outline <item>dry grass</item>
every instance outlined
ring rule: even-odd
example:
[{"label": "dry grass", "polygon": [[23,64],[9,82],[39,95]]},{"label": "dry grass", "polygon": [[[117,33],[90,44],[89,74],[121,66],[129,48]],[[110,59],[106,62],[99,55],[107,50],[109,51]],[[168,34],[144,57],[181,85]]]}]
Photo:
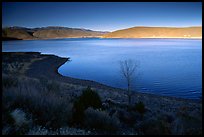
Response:
[{"label": "dry grass", "polygon": [[[8,88],[7,87],[3,87],[3,103],[4,111],[9,111],[17,109],[15,108],[20,108],[27,113],[33,114],[32,115],[34,124],[39,124],[44,126],[47,127],[57,128],[63,126],[69,125],[69,120],[71,119],[72,113],[71,114],[72,104],[66,96],[61,96],[57,94],[57,88],[55,88],[53,84],[52,87],[54,90],[50,89],[51,91],[47,90],[43,90],[46,89],[41,85],[37,79],[32,79],[24,77],[22,77],[18,79],[18,84],[16,88],[12,86]],[[16,117],[18,113],[14,113],[15,111],[11,114]],[[43,85],[46,86],[48,85]]]}]

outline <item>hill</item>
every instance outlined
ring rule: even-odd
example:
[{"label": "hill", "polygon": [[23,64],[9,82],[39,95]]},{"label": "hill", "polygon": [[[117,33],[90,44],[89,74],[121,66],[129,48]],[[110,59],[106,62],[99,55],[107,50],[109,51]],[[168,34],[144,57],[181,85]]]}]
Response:
[{"label": "hill", "polygon": [[2,29],[2,39],[4,40],[8,40],[13,39],[13,40],[15,39],[22,40],[35,39],[32,34],[32,31],[26,29],[26,28],[10,27],[8,28],[6,28]]},{"label": "hill", "polygon": [[99,37],[104,34],[105,34],[105,32],[95,31],[84,29],[73,28],[57,27],[50,27],[46,28],[43,28],[38,30],[33,33],[33,36],[40,38],[73,38],[78,37],[76,38],[81,37]]},{"label": "hill", "polygon": [[3,40],[16,39],[26,40],[37,39],[47,39],[64,38],[72,38],[91,37],[101,37],[102,35],[107,33],[108,32],[94,31],[86,29],[73,28],[63,27],[57,27],[53,26],[55,27],[51,27],[33,28],[15,27],[2,28],[2,36]]},{"label": "hill", "polygon": [[202,38],[202,27],[187,27],[183,28],[171,27],[134,27],[132,28],[124,29],[115,31],[104,35],[101,37],[106,38]]}]

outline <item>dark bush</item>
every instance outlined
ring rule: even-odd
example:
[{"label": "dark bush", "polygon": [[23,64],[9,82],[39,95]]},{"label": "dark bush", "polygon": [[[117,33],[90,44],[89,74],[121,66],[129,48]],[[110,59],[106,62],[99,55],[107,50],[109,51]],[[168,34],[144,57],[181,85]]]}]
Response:
[{"label": "dark bush", "polygon": [[102,103],[100,97],[97,92],[96,92],[90,89],[92,88],[88,87],[87,89],[83,91],[82,95],[79,97],[79,101],[83,102],[85,109],[87,109],[89,107],[93,107],[94,109],[99,108],[103,107],[102,106]]},{"label": "dark bush", "polygon": [[2,79],[2,86],[6,88],[15,87],[16,87],[18,83],[18,79],[15,78],[11,76],[3,76]]},{"label": "dark bush", "polygon": [[140,119],[140,117],[141,117],[139,113],[132,111],[133,112],[129,112],[125,110],[119,110],[117,114],[120,121],[120,122],[125,124],[130,127],[131,127],[135,124],[138,119]]},{"label": "dark bush", "polygon": [[171,134],[170,130],[169,125],[168,123],[162,120],[158,119],[151,119],[153,120],[149,119],[151,120],[146,121],[143,123],[142,124],[140,128],[140,129],[143,133],[145,135],[169,135]]},{"label": "dark bush", "polygon": [[139,112],[139,113],[143,115],[145,112],[145,104],[144,106],[143,102],[139,101],[141,102],[135,104],[134,109]]},{"label": "dark bush", "polygon": [[87,88],[87,89],[83,91],[82,95],[80,96],[79,97],[74,103],[73,110],[73,122],[79,123],[83,123],[84,115],[84,111],[89,107],[93,107],[94,109],[99,108],[103,107],[102,106],[102,103],[100,97],[97,93],[98,92],[92,91],[90,87]]},{"label": "dark bush", "polygon": [[47,82],[47,85],[46,85],[48,92],[54,92],[54,93],[58,91],[59,93],[60,87],[59,83],[58,83],[54,81]]},{"label": "dark bush", "polygon": [[10,114],[11,113],[7,111],[3,111],[2,114],[2,124],[5,125],[13,125],[15,121],[14,120]]},{"label": "dark bush", "polygon": [[93,108],[89,108],[85,110],[85,115],[84,124],[85,126],[93,129],[93,128],[99,131],[107,133],[116,133],[119,128],[120,123],[117,117],[113,115],[114,116],[109,116],[109,114],[107,112],[98,110],[94,110]]},{"label": "dark bush", "polygon": [[84,106],[82,101],[78,100],[77,99],[74,103],[73,110],[72,109],[73,113],[72,119],[73,121],[71,122],[76,123],[78,124],[83,122],[84,114],[85,107]]}]

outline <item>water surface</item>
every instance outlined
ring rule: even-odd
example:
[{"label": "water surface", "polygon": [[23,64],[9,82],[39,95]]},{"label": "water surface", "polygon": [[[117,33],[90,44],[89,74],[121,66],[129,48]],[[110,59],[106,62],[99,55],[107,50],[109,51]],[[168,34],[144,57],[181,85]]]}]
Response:
[{"label": "water surface", "polygon": [[7,41],[3,42],[2,51],[32,51],[41,52],[47,54],[54,54],[63,57],[70,57],[72,61],[66,63],[58,69],[59,73],[65,76],[96,81],[110,86],[122,88],[126,88],[127,84],[121,75],[119,62],[122,60],[129,59],[139,62],[139,66],[136,70],[136,76],[132,85],[132,89],[137,91],[170,96],[183,97],[181,98],[199,99],[202,95],[202,40],[178,39],[105,39],[87,38],[85,39],[76,38],[72,39],[42,40],[20,41]]}]

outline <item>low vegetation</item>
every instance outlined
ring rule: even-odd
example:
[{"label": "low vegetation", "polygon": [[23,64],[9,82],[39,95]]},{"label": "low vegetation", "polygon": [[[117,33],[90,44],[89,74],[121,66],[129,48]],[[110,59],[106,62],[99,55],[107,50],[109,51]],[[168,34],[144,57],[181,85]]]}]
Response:
[{"label": "low vegetation", "polygon": [[74,103],[73,112],[73,122],[78,124],[82,124],[84,119],[84,111],[89,107],[93,107],[95,109],[100,108],[102,107],[102,103],[100,98],[98,94],[94,91],[93,92],[89,86],[87,89],[83,91],[82,95],[78,97]]},{"label": "low vegetation", "polygon": [[116,133],[118,130],[120,125],[120,121],[118,119],[115,115],[111,116],[105,111],[100,110],[98,109],[94,109],[90,107],[87,109],[86,109],[85,113],[84,126],[90,128],[94,129],[110,134]]},{"label": "low vegetation", "polygon": [[39,79],[30,78],[22,76],[17,77],[3,74],[2,83],[3,88],[2,97],[2,122],[3,126],[2,130],[2,134],[11,134],[18,135],[29,134],[33,135],[40,134],[75,134],[129,134],[142,134],[146,135],[153,134],[202,134],[202,125],[199,124],[200,119],[188,114],[187,109],[182,109],[175,115],[169,115],[171,114],[163,115],[155,114],[148,110],[143,102],[141,101],[130,107],[128,104],[120,105],[114,103],[110,101],[106,102],[106,107],[104,107],[104,103],[98,93],[89,87],[84,89],[79,96],[70,96],[73,94],[61,94],[67,92],[66,89],[67,85],[65,84],[43,78],[39,80]]},{"label": "low vegetation", "polygon": [[[38,80],[35,80],[27,78],[20,78],[20,81],[18,78],[18,83],[17,87],[12,86],[8,88],[7,86],[3,86],[3,108],[4,110],[3,117],[6,117],[6,119],[10,119],[10,113],[16,109],[21,109],[22,111],[31,115],[33,121],[32,124],[35,125],[41,125],[47,128],[57,129],[58,128],[62,126],[68,125],[72,115],[71,112],[72,114],[71,108],[72,110],[72,104],[66,97],[62,97],[53,92],[48,91],[50,90],[44,90],[44,87],[40,84]],[[57,88],[53,86],[53,91]],[[48,87],[51,85],[43,85]],[[4,82],[4,77],[3,80]]]},{"label": "low vegetation", "polygon": [[134,109],[140,113],[142,115],[144,115],[145,111],[145,104],[144,106],[143,102],[139,101],[141,102],[135,104]]}]

